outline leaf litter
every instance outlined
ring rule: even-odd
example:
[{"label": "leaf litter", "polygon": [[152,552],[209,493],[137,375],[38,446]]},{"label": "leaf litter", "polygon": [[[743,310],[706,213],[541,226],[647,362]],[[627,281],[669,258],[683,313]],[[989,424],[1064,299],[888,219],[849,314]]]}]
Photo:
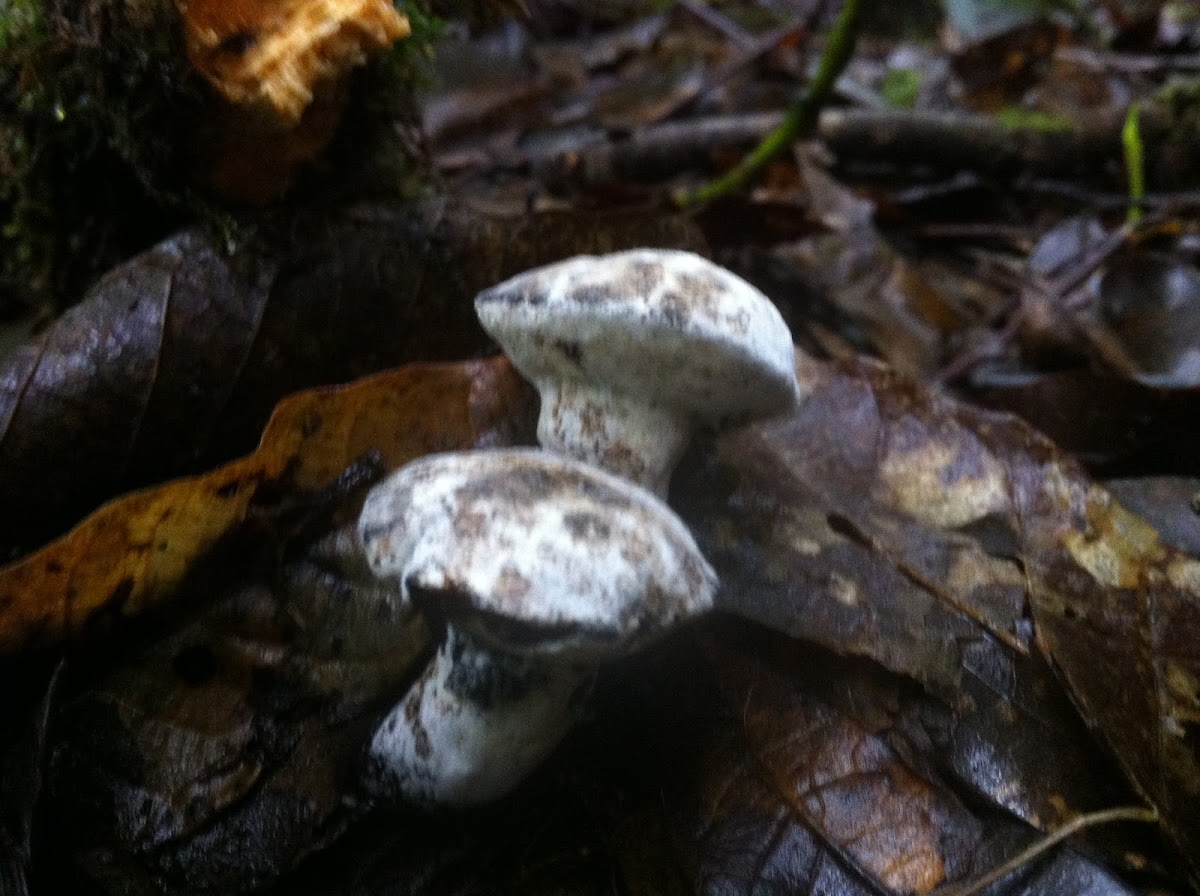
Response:
[{"label": "leaf litter", "polygon": [[[1087,102],[1115,113],[1129,95],[1128,57],[1093,49],[1059,24],[1026,23],[959,48],[948,72],[927,60],[921,81],[959,78],[969,110],[937,108],[953,90],[917,90],[913,116],[871,106],[864,97],[889,70],[867,51],[841,92],[858,130],[819,129],[837,161],[808,148],[773,168],[765,187],[700,215],[718,259],[750,274],[780,303],[800,342],[830,360],[800,363],[817,394],[794,418],[735,433],[693,451],[671,492],[724,579],[724,615],[604,677],[590,718],[549,766],[509,802],[466,816],[376,815],[279,884],[282,892],[602,891],[677,892],[824,888],[836,892],[920,892],[973,879],[1079,815],[1143,801],[1158,811],[1167,849],[1146,826],[1101,829],[1006,878],[997,892],[1113,892],[1180,886],[1180,863],[1197,883],[1197,560],[1119,503],[1058,447],[1013,418],[960,403],[922,379],[1028,416],[1100,474],[1193,473],[1189,328],[1173,326],[1191,302],[1187,195],[1170,193],[1184,164],[1152,164],[1161,216],[1140,229],[1122,228],[1123,184],[1112,172],[1107,115],[1043,141],[1031,135]],[[63,839],[94,880],[145,880],[189,891],[264,887],[350,822],[335,797],[352,769],[353,737],[315,720],[371,718],[372,705],[406,676],[404,657],[366,673],[349,661],[327,662],[330,643],[270,609],[288,587],[304,539],[289,541],[283,565],[192,602],[175,632],[119,659],[88,655],[62,706],[90,707],[103,724],[70,728],[50,765],[55,806],[85,821]],[[577,208],[645,200],[668,179],[686,181],[754,140],[804,67],[803,33],[738,66],[737,29],[702,25],[682,2],[667,17],[589,57],[590,38],[538,57],[506,100],[522,110],[458,125],[445,104],[435,153],[454,188],[536,208]],[[167,808],[186,802],[173,788],[192,780],[201,795],[192,811],[126,815],[101,841],[115,785]],[[311,497],[367,451],[387,453],[390,434],[374,431],[301,487]],[[1091,209],[1102,256],[1055,225],[1058,204]],[[244,537],[244,508],[220,519],[200,542],[224,550]],[[650,55],[684,78],[639,98],[635,83]],[[107,738],[133,748],[109,752],[126,772],[143,761],[166,772],[122,774],[88,768]],[[186,709],[208,700],[231,709],[207,738]],[[172,584],[207,582],[200,548],[181,556]],[[730,75],[697,88],[687,60],[696,49]],[[1016,115],[1028,139],[1000,135],[989,115]],[[211,683],[225,694],[191,704],[180,694]],[[155,720],[185,719],[167,750]],[[273,400],[308,383],[302,378],[259,402],[259,425]],[[1021,63],[975,82],[992,57]],[[500,429],[496,444],[528,432],[529,418]],[[1159,304],[1136,301],[1149,272]],[[295,771],[320,753],[330,758],[307,777]],[[1039,253],[1060,258],[1051,275],[1034,263]],[[236,849],[246,831],[267,850]],[[251,618],[264,642],[247,649]],[[762,109],[768,116],[756,124],[736,114]],[[899,375],[860,356],[884,357]],[[295,797],[322,794],[295,812]]]}]

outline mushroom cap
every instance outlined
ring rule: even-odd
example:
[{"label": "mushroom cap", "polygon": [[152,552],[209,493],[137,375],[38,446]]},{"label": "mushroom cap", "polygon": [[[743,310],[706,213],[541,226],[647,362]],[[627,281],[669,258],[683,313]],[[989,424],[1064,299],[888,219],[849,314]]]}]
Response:
[{"label": "mushroom cap", "polygon": [[575,662],[602,659],[634,650],[674,625],[711,607],[718,579],[680,519],[657,497],[625,480],[578,461],[534,448],[429,455],[404,467],[370,491],[359,519],[359,535],[369,567],[378,578],[398,584],[394,593],[493,648],[519,654],[552,655]]},{"label": "mushroom cap", "polygon": [[764,294],[734,274],[691,252],[642,249],[600,256],[581,256],[521,274],[478,294],[475,308],[484,328],[497,340],[522,374],[537,384],[565,379],[608,383],[614,390],[645,395],[649,401],[687,410],[691,415],[710,422],[773,415],[790,409],[800,397],[791,335],[779,312]]}]

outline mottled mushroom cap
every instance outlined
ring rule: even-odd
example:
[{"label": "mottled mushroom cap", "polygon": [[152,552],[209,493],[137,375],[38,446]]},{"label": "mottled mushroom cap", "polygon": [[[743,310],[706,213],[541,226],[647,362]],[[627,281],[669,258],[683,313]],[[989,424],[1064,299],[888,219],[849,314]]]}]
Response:
[{"label": "mottled mushroom cap", "polygon": [[478,294],[475,309],[485,329],[497,340],[524,376],[536,383],[566,379],[609,383],[613,389],[645,395],[649,400],[686,409],[697,418],[713,422],[778,414],[790,408],[799,398],[792,337],[779,312],[764,294],[732,273],[695,254],[683,251],[641,249],[601,256],[581,256],[524,273]]},{"label": "mottled mushroom cap", "polygon": [[378,578],[398,584],[396,593],[488,645],[511,652],[586,660],[602,659],[635,649],[686,619],[711,608],[718,580],[683,523],[662,501],[644,489],[582,462],[534,448],[430,455],[406,466],[370,491],[359,519],[359,535],[369,566]]}]

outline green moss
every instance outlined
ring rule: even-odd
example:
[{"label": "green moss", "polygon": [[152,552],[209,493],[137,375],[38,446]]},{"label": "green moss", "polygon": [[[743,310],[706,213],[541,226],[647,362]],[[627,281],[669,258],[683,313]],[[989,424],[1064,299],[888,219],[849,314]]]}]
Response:
[{"label": "green moss", "polygon": [[1049,133],[1071,130],[1073,123],[1068,117],[1011,106],[997,112],[994,117],[1001,124],[1009,128],[1031,130]]},{"label": "green moss", "polygon": [[0,7],[0,53],[4,52],[10,47],[24,41],[40,40],[43,23],[35,0],[7,0]]},{"label": "green moss", "polygon": [[915,69],[901,68],[896,68],[887,70],[880,85],[880,90],[884,98],[891,106],[901,109],[911,109],[915,107],[921,86],[921,73]]},{"label": "green moss", "polygon": [[192,197],[182,177],[183,123],[200,102],[200,89],[185,70],[171,3],[106,0],[20,0],[6,7],[0,27],[0,224],[6,246],[0,266],[0,302],[59,306],[75,296],[100,271],[154,239],[183,216],[182,207]]},{"label": "green moss", "polygon": [[1200,132],[1200,78],[1193,75],[1189,76],[1176,75],[1170,79],[1150,98],[1150,102],[1162,118],[1175,124],[1184,132],[1184,136],[1193,137]]},{"label": "green moss", "polygon": [[[206,85],[187,65],[174,0],[0,0],[0,311],[30,305],[60,308],[76,300],[99,274],[183,224],[201,221],[233,237],[244,212],[228,209],[193,185],[195,129],[212,100]],[[409,194],[428,181],[427,169],[420,164],[413,93],[441,27],[439,15],[453,13],[487,17],[512,8],[506,0],[462,0],[440,3],[424,0],[398,0],[397,5],[409,18],[414,35],[356,73],[345,122],[327,156],[305,176],[289,203],[342,198],[358,192]]]},{"label": "green moss", "polygon": [[1146,170],[1151,186],[1157,190],[1193,189],[1200,178],[1200,78],[1195,75],[1175,75],[1148,99],[1142,103],[1141,122],[1146,153]]}]

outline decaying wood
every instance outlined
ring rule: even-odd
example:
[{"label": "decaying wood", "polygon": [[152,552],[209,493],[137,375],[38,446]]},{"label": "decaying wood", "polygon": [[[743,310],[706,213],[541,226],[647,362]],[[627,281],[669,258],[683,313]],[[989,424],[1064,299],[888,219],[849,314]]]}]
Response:
[{"label": "decaying wood", "polygon": [[230,102],[272,113],[285,125],[295,125],[312,102],[314,92],[322,82],[334,82],[352,68],[363,63],[370,54],[384,50],[411,33],[407,18],[388,0],[273,0],[249,4],[219,0],[176,0],[183,22],[188,59],[213,87]]},{"label": "decaying wood", "polygon": [[[983,115],[836,109],[823,112],[816,133],[840,161],[947,170],[965,169],[992,174],[1032,172],[1044,175],[1095,177],[1107,173],[1113,158],[1120,158],[1120,122],[1104,122],[1085,127],[1064,127],[1061,131],[1011,127]],[[575,141],[559,141],[548,149],[519,154],[500,163],[527,163],[538,173],[586,184],[605,183],[623,178],[654,179],[709,162],[717,154],[744,151],[780,124],[782,112],[762,112],[739,115],[700,117],[648,126],[621,137],[588,132]]]}]

